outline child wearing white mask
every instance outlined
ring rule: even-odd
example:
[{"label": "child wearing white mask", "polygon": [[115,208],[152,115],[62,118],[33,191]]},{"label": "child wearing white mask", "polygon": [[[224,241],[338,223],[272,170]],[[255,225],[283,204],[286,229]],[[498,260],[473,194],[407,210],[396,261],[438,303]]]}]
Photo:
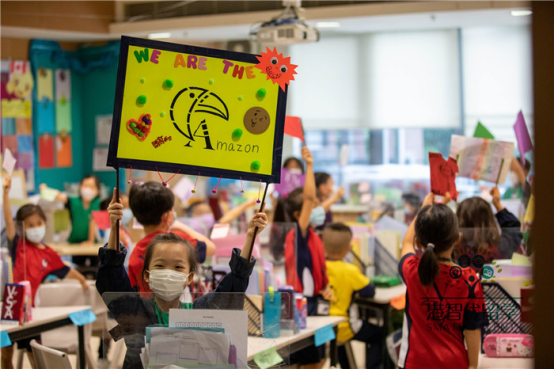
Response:
[{"label": "child wearing white mask", "polygon": [[[8,174],[3,181],[3,207],[7,238],[10,245],[17,245],[11,250],[13,266],[13,282],[17,283],[26,280],[30,282],[33,302],[33,307],[35,295],[41,283],[48,275],[53,274],[60,278],[71,278],[79,281],[84,291],[89,289],[84,276],[77,271],[65,265],[58,254],[42,242],[45,234],[46,217],[42,209],[36,205],[28,204],[21,207],[16,214],[17,227],[13,219],[9,199],[9,192],[11,188],[11,178]],[[13,347],[2,348],[2,368],[12,368],[11,360],[13,353]],[[20,341],[18,347],[24,347],[26,342]]]},{"label": "child wearing white mask", "polygon": [[[172,233],[161,233],[155,236],[145,250],[142,278],[149,286],[153,293],[153,297],[141,297],[137,295],[124,294],[110,302],[106,301],[105,292],[135,292],[123,267],[126,252],[125,248],[116,244],[116,221],[123,218],[123,205],[116,199],[115,193],[108,209],[112,229],[108,245],[99,250],[100,267],[96,284],[99,293],[104,296],[108,307],[119,325],[110,332],[114,339],[125,338],[127,350],[123,368],[142,367],[139,355],[144,344],[145,327],[152,325],[168,325],[169,309],[174,308],[188,309],[197,308],[214,308],[210,302],[215,299],[214,293],[195,299],[193,304],[180,302],[180,297],[187,286],[192,282],[197,263],[195,250],[189,242]],[[234,249],[230,264],[231,270],[218,286],[215,292],[242,293],[246,291],[249,277],[255,264],[253,257],[248,264],[246,258],[252,247],[255,227],[261,232],[268,224],[266,213],[258,212],[250,221],[243,250]],[[242,309],[244,303],[238,295],[237,299],[223,295],[225,301],[218,301],[218,308],[221,308],[221,303],[229,304],[229,308]],[[149,295],[143,292],[143,296]]]},{"label": "child wearing white mask", "polygon": [[[305,183],[303,188],[298,188],[289,193],[283,204],[288,218],[296,223],[296,227],[288,233],[285,242],[285,264],[287,285],[292,286],[296,292],[304,294],[308,301],[308,316],[322,315],[322,302],[320,296],[327,300],[333,300],[333,293],[329,285],[326,268],[324,247],[321,239],[315,232],[315,228],[323,225],[325,218],[325,211],[316,195],[316,188],[313,167],[313,158],[308,148],[302,147],[302,157],[306,165]],[[300,368],[322,368],[325,358],[325,345],[317,347],[313,345],[292,355],[290,361],[300,364]]]}]

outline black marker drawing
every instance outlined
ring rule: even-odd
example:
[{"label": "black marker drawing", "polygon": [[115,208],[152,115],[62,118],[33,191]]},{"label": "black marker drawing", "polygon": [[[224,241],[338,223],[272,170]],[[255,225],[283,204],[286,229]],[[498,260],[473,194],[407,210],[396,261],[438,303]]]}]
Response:
[{"label": "black marker drawing", "polygon": [[[197,137],[204,138],[206,146],[205,149],[214,150],[211,144],[208,128],[208,121],[210,117],[206,117],[203,113],[212,115],[223,119],[229,121],[229,112],[227,106],[219,96],[212,92],[206,89],[197,87],[187,87],[178,92],[171,105],[170,114],[173,124],[178,131],[189,140],[185,147],[192,147],[191,142]],[[191,125],[196,125],[197,127],[193,135]]]}]

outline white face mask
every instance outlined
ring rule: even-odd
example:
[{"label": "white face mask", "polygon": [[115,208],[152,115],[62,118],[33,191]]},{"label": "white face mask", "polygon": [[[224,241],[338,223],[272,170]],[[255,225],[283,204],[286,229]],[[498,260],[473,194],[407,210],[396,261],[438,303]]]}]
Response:
[{"label": "white face mask", "polygon": [[191,273],[186,274],[168,269],[157,269],[149,271],[150,277],[149,286],[155,295],[165,301],[172,301],[179,297],[182,293],[185,287],[188,277]]},{"label": "white face mask", "polygon": [[514,187],[517,186],[519,186],[519,179],[516,173],[512,172],[509,172],[509,177],[511,182],[513,183]]},{"label": "white face mask", "polygon": [[39,243],[44,239],[45,233],[45,226],[39,226],[41,227],[29,228],[31,229],[26,229],[26,237],[30,242],[38,244]]},{"label": "white face mask", "polygon": [[84,187],[80,189],[80,194],[84,201],[90,201],[92,200],[97,196],[97,192],[95,190],[88,188]]}]

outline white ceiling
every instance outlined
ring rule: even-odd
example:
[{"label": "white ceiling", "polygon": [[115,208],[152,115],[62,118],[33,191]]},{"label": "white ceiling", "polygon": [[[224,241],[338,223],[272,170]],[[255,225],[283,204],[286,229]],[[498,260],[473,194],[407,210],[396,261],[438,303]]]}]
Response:
[{"label": "white ceiling", "polygon": [[[322,36],[333,34],[356,34],[368,32],[403,30],[415,30],[444,28],[459,28],[491,26],[530,25],[532,16],[520,17],[513,17],[510,13],[510,9],[503,9],[474,10],[466,11],[449,11],[429,13],[420,13],[385,15],[342,18],[331,19],[326,17],[325,21],[337,21],[341,23],[340,28],[326,29],[321,29]],[[252,24],[247,24],[219,27],[189,28],[183,27],[179,29],[156,30],[156,32],[172,32],[172,40],[185,41],[212,41],[243,40],[248,38]],[[9,27],[1,26],[1,32],[3,37],[24,38],[35,38],[82,42],[97,40],[118,39],[122,34],[107,34],[44,30],[35,28]],[[149,31],[126,33],[131,36],[146,37]],[[314,25],[318,20],[309,20],[309,24]]]}]

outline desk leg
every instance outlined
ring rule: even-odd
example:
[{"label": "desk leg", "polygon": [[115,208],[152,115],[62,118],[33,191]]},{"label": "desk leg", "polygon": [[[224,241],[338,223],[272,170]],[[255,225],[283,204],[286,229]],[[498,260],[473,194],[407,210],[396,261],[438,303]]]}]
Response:
[{"label": "desk leg", "polygon": [[[330,341],[330,367],[337,367],[338,363],[338,351],[337,342],[336,338]],[[336,325],[334,328],[335,333],[335,337],[337,336],[338,332],[338,328]]]},{"label": "desk leg", "polygon": [[81,369],[85,369],[85,364],[86,360],[85,353],[85,343],[84,330],[84,326],[82,325],[77,327],[78,331],[78,343],[79,359],[78,368]]},{"label": "desk leg", "polygon": [[386,338],[389,333],[389,326],[390,324],[389,319],[389,315],[390,305],[385,305],[382,310],[383,318],[383,328],[382,351],[382,367],[386,369],[390,369],[391,360],[389,360],[387,346]]}]

